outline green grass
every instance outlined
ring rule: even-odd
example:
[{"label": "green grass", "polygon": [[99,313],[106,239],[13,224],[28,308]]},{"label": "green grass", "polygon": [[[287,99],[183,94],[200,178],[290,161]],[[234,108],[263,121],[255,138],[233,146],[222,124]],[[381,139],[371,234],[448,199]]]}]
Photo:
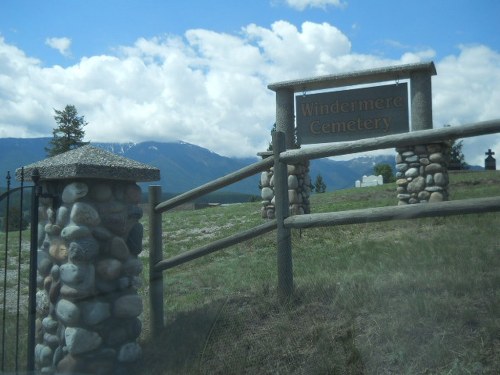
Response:
[{"label": "green grass", "polygon": [[[8,232],[8,248],[6,252],[6,233],[0,233],[0,303],[1,307],[0,320],[2,326],[5,317],[5,330],[2,329],[0,333],[0,353],[4,352],[4,358],[0,360],[0,364],[6,371],[13,371],[16,367],[16,356],[17,358],[17,369],[20,370],[26,369],[27,351],[27,333],[28,320],[27,315],[29,268],[29,229],[22,232],[21,244],[22,244],[20,273],[18,275],[19,251],[19,231]],[[19,316],[17,314],[18,286],[19,285]],[[4,307],[4,289],[6,292],[6,310]],[[5,264],[7,254],[7,275],[5,275]],[[18,277],[21,282],[18,284]]]},{"label": "green grass", "polygon": [[[499,374],[500,368],[500,213],[458,216],[298,230],[292,231],[295,294],[292,300],[286,305],[278,304],[274,232],[164,272],[166,329],[153,339],[146,326],[143,334],[144,362],[137,367],[140,374],[145,364],[153,374],[241,374]],[[174,212],[164,215],[164,238],[165,258],[261,223],[258,204],[248,203],[196,211]],[[314,195],[311,200],[313,212],[321,212],[396,205],[395,184]],[[496,172],[450,174],[450,193],[452,199],[499,195],[500,190],[500,173]],[[147,325],[147,310],[143,316]]]}]

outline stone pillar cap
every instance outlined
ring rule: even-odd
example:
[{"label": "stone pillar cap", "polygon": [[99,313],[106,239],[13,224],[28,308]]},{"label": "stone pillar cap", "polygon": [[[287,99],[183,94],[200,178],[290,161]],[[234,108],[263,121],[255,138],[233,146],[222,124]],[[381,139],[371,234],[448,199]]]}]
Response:
[{"label": "stone pillar cap", "polygon": [[[123,157],[97,147],[90,145],[86,145],[58,155],[30,164],[24,167],[24,181],[31,181],[31,176],[34,169],[38,169],[41,180],[53,180],[86,178],[99,179],[131,181],[137,182],[156,181],[160,179],[160,169]],[[21,181],[21,168],[16,169],[16,180]]]}]

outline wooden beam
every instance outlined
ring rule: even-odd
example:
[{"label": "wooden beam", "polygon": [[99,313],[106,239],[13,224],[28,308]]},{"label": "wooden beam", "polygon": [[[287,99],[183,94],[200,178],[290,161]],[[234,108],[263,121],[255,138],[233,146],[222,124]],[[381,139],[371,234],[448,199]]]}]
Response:
[{"label": "wooden beam", "polygon": [[155,208],[156,213],[161,213],[176,207],[184,203],[191,201],[204,195],[241,180],[268,169],[273,165],[273,158],[266,158],[266,159],[259,161],[248,166],[212,181],[198,187],[159,204]]},{"label": "wooden beam", "polygon": [[158,262],[154,267],[154,272],[160,272],[174,267],[198,258],[228,247],[259,236],[275,229],[276,229],[276,220],[272,220],[253,228],[213,242],[207,245],[183,253],[168,259]]},{"label": "wooden beam", "polygon": [[280,154],[280,161],[290,164],[296,163],[302,160],[322,158],[383,149],[401,147],[412,145],[435,143],[449,140],[496,133],[500,133],[500,119],[463,125],[436,129],[422,130],[413,132],[359,140],[334,144],[329,144],[286,151]]},{"label": "wooden beam", "polygon": [[360,71],[330,75],[326,75],[305,79],[292,80],[269,84],[268,88],[273,91],[284,90],[292,90],[295,92],[300,92],[363,84],[376,83],[387,81],[397,81],[401,79],[407,79],[411,77],[412,73],[421,72],[425,72],[431,76],[436,74],[436,70],[433,62],[420,63],[386,67]]},{"label": "wooden beam", "polygon": [[447,216],[500,211],[500,196],[498,197],[492,197],[440,202],[430,203],[425,203],[401,206],[372,208],[364,209],[293,216],[285,219],[285,226],[291,228],[305,228],[368,223],[395,220],[403,220],[428,217]]}]

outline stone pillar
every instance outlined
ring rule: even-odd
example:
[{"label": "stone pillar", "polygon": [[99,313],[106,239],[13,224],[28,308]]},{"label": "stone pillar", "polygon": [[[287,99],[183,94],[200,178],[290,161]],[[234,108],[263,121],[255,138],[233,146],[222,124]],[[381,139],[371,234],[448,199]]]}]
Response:
[{"label": "stone pillar", "polygon": [[159,170],[129,160],[90,146],[85,146],[26,167],[25,170],[39,169],[45,198],[41,199],[39,208],[38,289],[36,300],[37,312],[37,332],[35,352],[35,364],[40,373],[127,374],[127,366],[140,358],[141,349],[137,342],[142,326],[140,317],[143,310],[143,302],[137,291],[141,284],[142,261],[138,257],[142,250],[143,228],[139,221],[143,214],[140,204],[142,196],[141,188],[135,182],[139,180],[154,180],[159,178]]},{"label": "stone pillar", "polygon": [[448,200],[448,182],[449,182],[447,169],[446,152],[449,145],[442,143],[434,143],[434,144],[411,146],[397,148],[396,164],[397,190],[398,205],[443,201]]},{"label": "stone pillar", "polygon": [[[294,215],[307,214],[311,212],[309,199],[311,190],[311,182],[309,174],[309,162],[307,160],[298,164],[287,166],[288,178],[288,190],[290,215]],[[262,218],[275,219],[275,213],[273,166],[268,171],[262,172],[260,182],[262,203],[261,214]],[[273,152],[266,152],[258,154],[262,157],[272,157]]]}]

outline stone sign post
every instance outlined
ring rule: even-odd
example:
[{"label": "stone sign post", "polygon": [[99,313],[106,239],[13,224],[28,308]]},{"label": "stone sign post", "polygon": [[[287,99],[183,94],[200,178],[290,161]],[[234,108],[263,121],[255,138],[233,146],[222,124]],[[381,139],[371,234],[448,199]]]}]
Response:
[{"label": "stone sign post", "polygon": [[26,179],[35,171],[39,173],[43,195],[39,206],[38,247],[37,253],[38,289],[36,296],[36,331],[35,364],[38,371],[43,374],[71,373],[98,374],[127,374],[127,366],[140,358],[141,349],[137,342],[142,326],[140,316],[143,310],[143,302],[137,291],[141,283],[142,261],[137,257],[142,250],[143,227],[139,221],[143,214],[140,204],[142,194],[137,182],[158,180],[160,174],[158,169],[116,155],[90,145],[87,145],[24,167]]}]

